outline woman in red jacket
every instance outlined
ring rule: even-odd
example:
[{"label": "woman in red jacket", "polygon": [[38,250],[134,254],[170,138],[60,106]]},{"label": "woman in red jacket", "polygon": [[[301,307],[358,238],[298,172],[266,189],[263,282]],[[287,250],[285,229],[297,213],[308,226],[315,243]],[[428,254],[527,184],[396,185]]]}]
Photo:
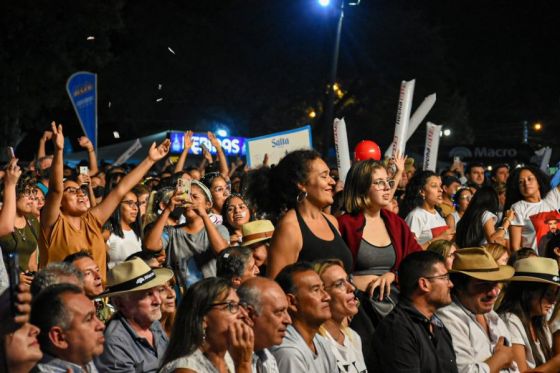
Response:
[{"label": "woman in red jacket", "polygon": [[388,178],[387,170],[381,163],[371,160],[366,160],[354,164],[348,173],[345,183],[344,194],[344,207],[347,213],[338,217],[339,226],[342,237],[352,252],[354,265],[353,272],[354,283],[357,288],[372,295],[375,289],[379,287],[379,296],[382,301],[384,294],[389,294],[391,285],[395,281],[396,273],[403,258],[410,253],[421,249],[405,221],[397,215],[385,209],[392,201],[394,180]]}]

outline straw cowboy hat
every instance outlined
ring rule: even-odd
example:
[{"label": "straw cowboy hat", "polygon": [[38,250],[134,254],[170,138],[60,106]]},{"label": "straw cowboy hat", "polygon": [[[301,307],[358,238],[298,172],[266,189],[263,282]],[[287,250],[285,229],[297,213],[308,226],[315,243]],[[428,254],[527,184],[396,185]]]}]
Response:
[{"label": "straw cowboy hat", "polygon": [[475,247],[473,248],[468,248],[460,249],[455,252],[455,258],[450,272],[455,273],[462,273],[470,277],[486,281],[505,281],[510,279],[514,273],[514,268],[510,266],[504,266],[498,265],[492,256],[483,247]]},{"label": "straw cowboy hat", "polygon": [[558,263],[555,259],[540,257],[529,257],[531,258],[526,258],[516,261],[514,265],[515,273],[511,280],[512,281],[545,283],[560,286],[560,280]]},{"label": "straw cowboy hat", "polygon": [[150,289],[154,287],[163,285],[173,277],[173,271],[169,269],[157,268],[159,269],[151,269],[141,258],[136,258],[119,263],[108,272],[107,277],[107,286],[102,296],[113,296],[138,291]]},{"label": "straw cowboy hat", "polygon": [[242,243],[245,246],[249,246],[259,242],[267,240],[271,238],[273,234],[275,228],[270,220],[258,220],[243,224],[242,229],[242,236],[243,234]]}]

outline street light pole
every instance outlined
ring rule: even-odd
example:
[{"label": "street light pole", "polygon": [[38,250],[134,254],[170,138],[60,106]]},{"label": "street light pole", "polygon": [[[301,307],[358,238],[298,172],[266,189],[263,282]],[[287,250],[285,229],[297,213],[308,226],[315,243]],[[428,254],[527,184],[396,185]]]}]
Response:
[{"label": "street light pole", "polygon": [[344,15],[344,0],[340,0],[340,5],[338,9],[339,12],[332,58],[331,63],[331,68],[329,77],[327,101],[325,112],[323,138],[323,154],[326,156],[328,152],[330,145],[333,141],[332,134],[332,130],[334,110],[334,85],[336,81],[339,53],[341,34]]}]

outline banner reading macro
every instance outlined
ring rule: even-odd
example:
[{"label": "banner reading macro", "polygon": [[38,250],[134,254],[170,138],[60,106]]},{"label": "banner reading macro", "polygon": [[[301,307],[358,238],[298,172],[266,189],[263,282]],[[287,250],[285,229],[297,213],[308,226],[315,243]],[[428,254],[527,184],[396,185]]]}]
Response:
[{"label": "banner reading macro", "polygon": [[301,149],[312,149],[312,139],[311,128],[308,124],[307,126],[286,131],[275,133],[254,138],[247,140],[247,163],[249,167],[256,167],[262,164],[264,159],[265,154],[268,154],[269,161],[269,165],[276,164],[289,152]]},{"label": "banner reading macro", "polygon": [[97,151],[97,75],[89,72],[82,71],[75,73],[67,80],[66,89],[83,130],[85,134],[90,140]]}]

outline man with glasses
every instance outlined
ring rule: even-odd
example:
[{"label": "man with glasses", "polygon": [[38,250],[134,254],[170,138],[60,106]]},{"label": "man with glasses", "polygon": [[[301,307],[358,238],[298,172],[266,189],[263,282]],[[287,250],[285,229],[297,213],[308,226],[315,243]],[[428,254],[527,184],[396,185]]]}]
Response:
[{"label": "man with glasses", "polygon": [[394,310],[381,321],[376,330],[372,340],[372,350],[367,352],[374,355],[372,370],[376,372],[445,372],[449,373],[458,372],[450,333],[435,314],[437,310],[450,304],[452,284],[443,259],[436,253],[424,251],[410,254],[403,260],[399,269],[400,300]]},{"label": "man with glasses", "polygon": [[237,291],[241,303],[246,305],[245,306],[254,331],[254,339],[253,372],[266,373],[278,372],[277,361],[268,349],[273,346],[281,345],[286,334],[287,327],[291,324],[291,319],[288,313],[288,304],[286,296],[281,288],[275,281],[261,277],[255,277],[244,282]]},{"label": "man with glasses", "polygon": [[118,264],[108,272],[107,289],[102,295],[110,297],[118,311],[108,323],[105,332],[105,348],[103,354],[96,359],[96,365],[100,372],[157,372],[168,344],[168,338],[159,321],[162,316],[161,310],[162,298],[159,289],[173,277],[173,272],[168,269],[151,269],[141,258],[136,258]]},{"label": "man with glasses", "polygon": [[330,350],[328,343],[318,332],[321,325],[332,317],[329,304],[330,297],[326,292],[320,277],[308,262],[300,262],[285,266],[275,279],[285,293],[287,298],[289,315],[294,323],[286,328],[286,335],[281,345],[270,348],[277,361],[279,372],[284,373],[300,372],[313,373],[323,373],[338,372],[336,361]]},{"label": "man with glasses", "polygon": [[499,282],[510,280],[514,273],[514,267],[498,265],[489,253],[484,248],[466,248],[456,251],[451,273],[451,279],[454,285],[452,292],[453,302],[448,306],[441,309],[437,313],[451,334],[459,372],[519,372],[513,360],[513,352],[511,346],[511,338],[508,328],[493,309],[500,291]]}]

